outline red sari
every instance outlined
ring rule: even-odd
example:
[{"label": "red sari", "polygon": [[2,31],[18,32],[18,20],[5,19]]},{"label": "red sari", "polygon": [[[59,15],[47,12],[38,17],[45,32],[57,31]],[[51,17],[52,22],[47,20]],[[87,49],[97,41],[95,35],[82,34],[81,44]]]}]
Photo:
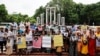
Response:
[{"label": "red sari", "polygon": [[96,39],[94,38],[89,38],[88,47],[89,56],[95,56],[96,55],[95,51],[96,53]]}]

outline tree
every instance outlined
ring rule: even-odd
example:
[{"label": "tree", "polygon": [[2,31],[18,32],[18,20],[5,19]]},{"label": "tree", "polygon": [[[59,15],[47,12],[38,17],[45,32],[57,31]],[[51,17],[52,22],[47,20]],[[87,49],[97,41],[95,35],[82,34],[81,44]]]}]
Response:
[{"label": "tree", "polygon": [[40,8],[36,10],[36,11],[33,17],[36,19],[36,17],[40,16],[40,14],[45,12],[45,8],[42,6],[40,6]]},{"label": "tree", "polygon": [[0,7],[0,22],[5,21],[9,20],[7,18],[8,13],[4,4],[1,4]]},{"label": "tree", "polygon": [[[49,7],[48,6],[52,7],[52,6],[56,7],[57,11],[57,13],[61,13],[61,16],[63,16],[67,19],[65,19],[67,24],[74,23],[76,23],[83,24],[84,22],[91,25],[93,24],[93,21],[96,25],[100,25],[100,2],[93,4],[86,5],[84,4],[80,4],[82,3],[77,4],[72,0],[52,0],[48,3],[47,4],[45,7]],[[41,13],[45,12],[45,8],[41,6],[39,9],[37,9],[35,14],[34,17],[35,18],[41,14]]]}]

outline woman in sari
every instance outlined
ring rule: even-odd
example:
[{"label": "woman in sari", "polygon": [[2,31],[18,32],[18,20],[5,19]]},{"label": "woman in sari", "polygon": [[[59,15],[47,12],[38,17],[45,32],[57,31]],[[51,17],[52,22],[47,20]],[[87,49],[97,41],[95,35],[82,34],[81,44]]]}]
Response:
[{"label": "woman in sari", "polygon": [[96,38],[97,36],[96,43],[96,50],[97,52],[100,51],[100,27],[98,27],[96,33]]},{"label": "woman in sari", "polygon": [[86,32],[86,30],[83,31],[82,40],[82,45],[81,54],[84,56],[88,54],[88,42]]},{"label": "woman in sari", "polygon": [[93,30],[90,30],[90,32],[88,38],[88,48],[89,56],[96,56],[95,52],[96,50],[95,46],[96,48],[96,37]]},{"label": "woman in sari", "polygon": [[10,39],[8,39],[6,47],[7,47],[7,48],[6,52],[7,56],[9,56],[13,53],[13,49],[12,44]]},{"label": "woman in sari", "polygon": [[82,34],[78,33],[77,34],[78,39],[77,46],[78,55],[82,54],[81,53],[82,41]]}]

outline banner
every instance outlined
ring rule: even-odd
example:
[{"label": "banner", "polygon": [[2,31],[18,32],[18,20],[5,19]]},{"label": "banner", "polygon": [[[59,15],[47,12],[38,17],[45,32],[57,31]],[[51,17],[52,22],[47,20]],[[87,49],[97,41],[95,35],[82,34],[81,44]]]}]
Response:
[{"label": "banner", "polygon": [[56,35],[53,37],[54,43],[54,47],[61,46],[63,46],[63,36],[61,35]]},{"label": "banner", "polygon": [[49,48],[51,48],[51,36],[43,36],[42,41],[42,47]]},{"label": "banner", "polygon": [[34,39],[33,42],[33,47],[36,48],[41,48],[42,44],[42,38],[41,37],[37,37],[37,39]]},{"label": "banner", "polygon": [[25,37],[18,37],[17,40],[17,45],[18,49],[21,49],[26,48],[26,42]]}]

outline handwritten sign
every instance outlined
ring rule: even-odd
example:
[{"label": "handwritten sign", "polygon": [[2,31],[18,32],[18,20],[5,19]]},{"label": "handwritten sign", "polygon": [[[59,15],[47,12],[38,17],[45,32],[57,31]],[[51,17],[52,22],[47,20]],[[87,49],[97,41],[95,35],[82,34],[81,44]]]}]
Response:
[{"label": "handwritten sign", "polygon": [[63,36],[61,35],[56,35],[53,37],[54,43],[54,47],[61,46],[63,46]]},{"label": "handwritten sign", "polygon": [[81,25],[81,29],[84,30],[86,30],[88,26],[86,25]]},{"label": "handwritten sign", "polygon": [[42,47],[49,48],[51,48],[51,36],[43,36],[42,41]]}]

